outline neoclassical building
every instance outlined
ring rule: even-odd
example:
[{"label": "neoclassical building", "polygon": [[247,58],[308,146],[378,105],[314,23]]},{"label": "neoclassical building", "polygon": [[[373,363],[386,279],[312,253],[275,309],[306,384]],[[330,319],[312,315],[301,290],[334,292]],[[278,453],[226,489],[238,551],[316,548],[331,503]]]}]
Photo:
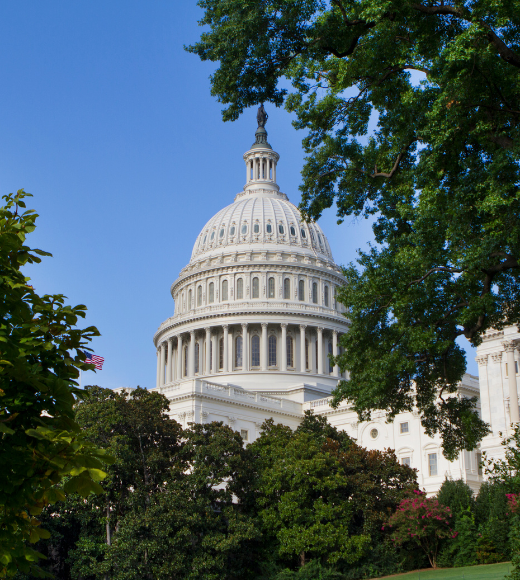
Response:
[{"label": "neoclassical building", "polygon": [[[344,307],[336,301],[337,288],[346,282],[333,258],[328,240],[317,224],[303,221],[299,211],[280,190],[277,181],[277,165],[280,157],[268,143],[265,127],[266,115],[261,106],[258,116],[259,123],[253,146],[243,155],[246,172],[244,188],[231,203],[208,221],[195,241],[190,261],[170,288],[175,305],[173,316],[162,323],[154,336],[157,353],[156,389],[168,397],[172,416],[181,423],[222,421],[241,433],[245,441],[252,441],[258,436],[261,424],[268,417],[295,429],[307,409],[327,416],[331,424],[345,430],[362,445],[371,449],[394,448],[400,461],[418,469],[421,487],[433,494],[446,476],[465,479],[475,490],[480,484],[479,452],[462,453],[456,462],[449,462],[442,456],[439,439],[426,437],[416,413],[404,414],[387,424],[383,413],[375,414],[371,422],[359,424],[355,413],[345,404],[334,410],[329,405],[331,393],[341,378],[339,368],[330,364],[329,354],[338,354],[339,337],[349,329]],[[459,389],[459,396],[479,396],[478,378],[466,375]]]}]

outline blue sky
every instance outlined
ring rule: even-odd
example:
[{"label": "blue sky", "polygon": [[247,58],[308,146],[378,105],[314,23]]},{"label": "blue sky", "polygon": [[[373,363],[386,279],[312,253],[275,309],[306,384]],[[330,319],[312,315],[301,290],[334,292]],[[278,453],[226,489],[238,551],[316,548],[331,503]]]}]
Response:
[{"label": "blue sky", "polygon": [[[236,123],[222,123],[221,106],[210,94],[209,76],[214,67],[185,52],[182,46],[197,41],[201,28],[196,24],[202,13],[193,1],[58,1],[54,0],[2,2],[0,25],[0,76],[3,86],[0,111],[0,190],[3,194],[23,187],[35,196],[28,205],[40,213],[37,230],[28,240],[30,245],[52,252],[53,256],[27,271],[39,293],[64,293],[72,304],[86,303],[89,313],[85,324],[97,325],[102,335],[93,342],[95,352],[105,357],[104,370],[83,378],[83,383],[113,388],[123,386],[154,387],[156,362],[152,337],[159,324],[174,312],[169,287],[189,260],[194,241],[208,219],[228,203],[242,188],[245,174],[242,156],[254,140],[256,110],[248,110]],[[293,129],[289,113],[266,104],[270,116],[267,126],[270,142],[281,155],[277,174],[278,182],[294,204],[298,204],[303,134]],[[372,239],[370,225],[363,220],[336,225],[335,213],[330,209],[319,222],[329,238],[336,262],[343,265],[356,258],[356,250]],[[478,373],[472,352],[467,363],[470,373]]]}]

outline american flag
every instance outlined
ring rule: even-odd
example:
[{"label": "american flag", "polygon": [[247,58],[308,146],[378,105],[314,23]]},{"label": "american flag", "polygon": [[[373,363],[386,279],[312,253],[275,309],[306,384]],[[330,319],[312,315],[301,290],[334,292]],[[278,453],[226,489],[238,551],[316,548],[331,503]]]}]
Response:
[{"label": "american flag", "polygon": [[89,352],[84,351],[85,357],[85,363],[94,365],[96,369],[101,370],[104,362],[104,358],[102,357]]}]

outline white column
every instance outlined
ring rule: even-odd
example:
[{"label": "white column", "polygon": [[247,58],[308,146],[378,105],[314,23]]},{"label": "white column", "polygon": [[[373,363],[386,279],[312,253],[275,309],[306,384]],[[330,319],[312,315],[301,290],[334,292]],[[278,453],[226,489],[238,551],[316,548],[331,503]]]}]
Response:
[{"label": "white column", "polygon": [[306,351],[305,347],[306,331],[306,325],[300,325],[300,372],[306,372]]},{"label": "white column", "polygon": [[287,323],[281,323],[281,362],[280,367],[281,371],[287,371]]},{"label": "white column", "polygon": [[228,335],[229,329],[228,325],[223,325],[223,330],[224,334],[223,339],[224,348],[223,357],[223,372],[228,372]]},{"label": "white column", "polygon": [[156,383],[156,387],[160,387],[160,349],[157,349],[156,353],[157,357],[157,370]]},{"label": "white column", "polygon": [[243,358],[242,371],[249,371],[249,361],[248,346],[249,340],[248,327],[248,323],[243,323],[242,326],[243,350]]},{"label": "white column", "polygon": [[167,349],[166,370],[166,384],[170,383],[172,379],[171,377],[172,363],[171,365],[172,357],[172,346],[173,340],[172,338],[168,338],[167,345]]},{"label": "white column", "polygon": [[508,376],[510,407],[510,413],[511,421],[514,425],[520,421],[519,413],[517,385],[516,376],[515,359],[514,355],[515,351],[515,341],[510,341],[502,343],[507,354]]},{"label": "white column", "polygon": [[160,376],[160,386],[164,386],[165,374],[165,365],[166,347],[166,343],[163,341],[161,345]]},{"label": "white column", "polygon": [[261,358],[261,370],[267,370],[268,356],[268,342],[267,329],[268,323],[262,323],[261,348],[260,352]]},{"label": "white column", "polygon": [[211,334],[211,330],[209,326],[205,328],[206,333],[205,344],[205,365],[204,374],[208,375],[211,374],[211,365],[210,350]]},{"label": "white column", "polygon": [[183,360],[183,342],[182,337],[179,333],[178,337],[177,356],[177,380],[181,380],[183,376],[182,372]]},{"label": "white column", "polygon": [[195,331],[190,331],[190,337],[188,357],[188,374],[189,378],[194,376],[194,369],[195,347]]},{"label": "white column", "polygon": [[276,181],[276,163],[274,159],[273,158],[272,164],[273,162],[272,179],[275,183]]},{"label": "white column", "polygon": [[323,374],[323,328],[321,327],[317,327],[318,352],[317,371],[319,375]]},{"label": "white column", "polygon": [[[337,330],[333,330],[333,355],[337,357],[338,351],[338,332]],[[338,377],[339,377],[339,367],[338,365],[334,365],[333,370],[333,376]]]},{"label": "white column", "polygon": [[250,162],[249,158],[246,162],[246,182],[247,184],[250,180]]},{"label": "white column", "polygon": [[218,372],[218,362],[219,364],[218,355],[218,338],[216,333],[214,333],[211,340],[212,340],[212,356],[211,367],[214,375]]},{"label": "white column", "polygon": [[318,373],[317,372],[316,348],[317,335],[316,337],[313,333],[309,338],[310,354],[310,361],[311,372],[314,374]]}]

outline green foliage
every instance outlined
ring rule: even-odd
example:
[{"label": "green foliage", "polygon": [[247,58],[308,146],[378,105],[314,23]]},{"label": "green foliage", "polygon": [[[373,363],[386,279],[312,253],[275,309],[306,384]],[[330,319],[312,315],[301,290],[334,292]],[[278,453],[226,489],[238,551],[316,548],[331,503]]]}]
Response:
[{"label": "green foliage", "polygon": [[441,552],[439,556],[438,563],[439,567],[448,567],[452,566],[457,567],[469,566],[477,564],[477,545],[478,537],[476,524],[474,515],[469,508],[460,510],[457,516],[454,520],[455,539],[450,542]]},{"label": "green foliage", "polygon": [[452,515],[453,526],[462,512],[466,515],[475,511],[475,500],[472,489],[462,479],[454,480],[446,478],[439,490],[437,494],[437,498],[440,504],[450,508]]},{"label": "green foliage", "polygon": [[82,396],[76,382],[80,370],[93,370],[92,365],[85,364],[83,351],[93,336],[99,335],[97,328],[76,329],[79,319],[85,316],[85,306],[66,306],[63,295],[38,295],[21,271],[24,266],[37,263],[50,254],[25,245],[26,235],[34,231],[37,214],[32,210],[25,210],[25,198],[30,195],[20,190],[15,194],[4,196],[5,205],[0,210],[0,462],[3,468],[0,483],[0,577],[12,576],[17,570],[37,576],[42,574],[36,564],[41,555],[28,545],[50,537],[50,532],[40,526],[39,515],[45,506],[64,500],[67,494],[74,492],[86,497],[93,492],[103,492],[99,482],[104,479],[103,463],[110,461],[106,453],[84,438],[74,418],[73,406],[75,399]]},{"label": "green foliage", "polygon": [[[345,353],[336,359],[342,370],[348,370],[350,379],[339,384],[334,401],[351,400],[361,419],[367,419],[373,409],[384,409],[391,416],[418,408],[427,434],[441,433],[445,455],[452,460],[462,448],[472,450],[488,430],[475,411],[475,401],[452,396],[466,368],[464,353],[455,340],[462,335],[477,346],[487,328],[520,323],[519,253],[520,249],[519,135],[520,85],[520,12],[516,3],[508,0],[476,0],[434,4],[410,0],[199,0],[205,28],[198,43],[187,50],[220,65],[211,78],[212,92],[225,105],[224,120],[235,120],[247,107],[269,101],[296,114],[295,127],[308,131],[303,143],[307,156],[303,172],[301,208],[309,219],[317,219],[326,208],[336,205],[340,222],[348,216],[374,217],[375,245],[344,271],[348,282],[338,296],[349,309],[350,331],[341,338]],[[369,121],[377,120],[377,130],[368,137]]]}]

